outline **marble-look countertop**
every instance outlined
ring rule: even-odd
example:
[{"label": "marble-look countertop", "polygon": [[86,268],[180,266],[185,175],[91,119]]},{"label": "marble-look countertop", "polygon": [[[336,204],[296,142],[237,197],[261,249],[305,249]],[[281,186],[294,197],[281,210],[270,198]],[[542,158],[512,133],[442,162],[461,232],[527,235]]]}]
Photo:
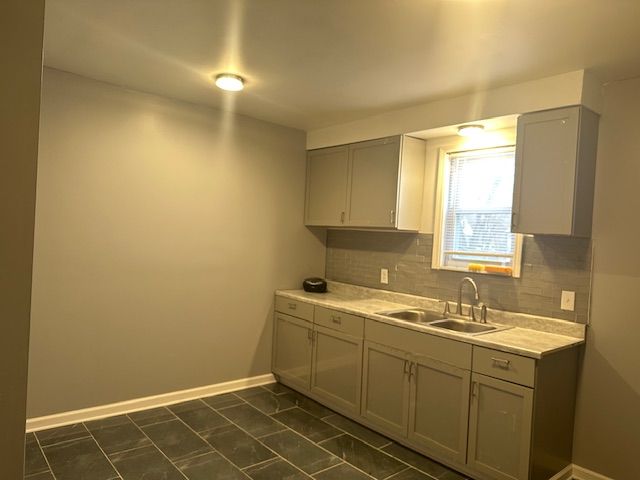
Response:
[{"label": "marble-look countertop", "polygon": [[380,312],[420,307],[425,309],[442,312],[444,304],[442,301],[409,295],[331,282],[327,293],[309,293],[302,290],[277,290],[277,295],[361,316],[373,320],[417,331],[453,339],[475,345],[483,346],[538,359],[557,351],[578,346],[584,343],[585,326],[568,322],[542,317],[529,316],[500,311],[489,311],[488,324],[509,325],[508,329],[473,336],[459,332],[452,331],[423,324],[417,324],[381,315]]}]

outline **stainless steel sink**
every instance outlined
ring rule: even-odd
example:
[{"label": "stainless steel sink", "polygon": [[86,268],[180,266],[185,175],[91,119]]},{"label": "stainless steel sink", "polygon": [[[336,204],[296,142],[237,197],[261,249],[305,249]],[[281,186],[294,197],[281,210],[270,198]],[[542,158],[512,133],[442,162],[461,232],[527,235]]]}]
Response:
[{"label": "stainless steel sink", "polygon": [[471,335],[475,335],[503,330],[510,327],[499,326],[456,319],[447,319],[437,320],[429,323],[430,326],[446,329]]},{"label": "stainless steel sink", "polygon": [[406,321],[412,323],[430,323],[437,320],[446,319],[442,313],[416,308],[414,309],[407,309],[395,311],[377,312],[382,315]]}]

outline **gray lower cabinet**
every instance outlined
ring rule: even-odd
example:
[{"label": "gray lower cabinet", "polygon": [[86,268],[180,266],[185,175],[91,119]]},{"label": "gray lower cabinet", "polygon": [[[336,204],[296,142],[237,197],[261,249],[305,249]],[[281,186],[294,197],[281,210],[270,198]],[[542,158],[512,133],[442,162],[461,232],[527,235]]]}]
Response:
[{"label": "gray lower cabinet", "polygon": [[489,478],[503,480],[524,480],[529,478],[530,466],[530,449],[533,412],[533,389],[480,374],[474,373],[472,377],[472,390],[469,425],[468,465],[476,471],[486,474]]},{"label": "gray lower cabinet", "polygon": [[380,344],[364,341],[364,351],[362,387],[362,406],[361,413],[363,417],[376,426],[383,432],[399,435],[406,436],[408,425],[409,397],[409,384],[408,380],[409,366],[408,353]]},{"label": "gray lower cabinet", "polygon": [[276,312],[272,358],[272,370],[289,384],[307,392],[310,388],[312,351],[312,337],[313,333],[312,324],[308,321],[285,314]]},{"label": "gray lower cabinet", "polygon": [[434,454],[464,464],[466,459],[469,393],[471,372],[467,370],[443,363],[422,355],[413,355],[410,370],[410,400],[408,437],[413,443]]},{"label": "gray lower cabinet", "polygon": [[361,336],[357,337],[317,325],[314,325],[314,334],[311,382],[311,391],[329,404],[342,410],[354,414],[358,414],[360,409],[360,402],[362,367],[362,355],[363,341]]}]

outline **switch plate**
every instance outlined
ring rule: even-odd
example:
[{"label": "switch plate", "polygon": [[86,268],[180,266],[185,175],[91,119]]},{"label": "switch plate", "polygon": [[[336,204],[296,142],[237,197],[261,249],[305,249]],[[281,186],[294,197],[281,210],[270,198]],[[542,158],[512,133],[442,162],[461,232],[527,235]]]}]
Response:
[{"label": "switch plate", "polygon": [[381,268],[380,273],[380,283],[383,284],[388,284],[388,269],[384,268]]},{"label": "switch plate", "polygon": [[575,291],[564,291],[563,289],[561,297],[561,309],[568,311],[574,311],[575,307]]}]

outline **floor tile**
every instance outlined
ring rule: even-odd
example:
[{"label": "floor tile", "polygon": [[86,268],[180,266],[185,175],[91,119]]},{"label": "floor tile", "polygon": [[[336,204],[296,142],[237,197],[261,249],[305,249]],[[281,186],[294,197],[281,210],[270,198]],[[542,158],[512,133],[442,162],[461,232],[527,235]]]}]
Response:
[{"label": "floor tile", "polygon": [[371,480],[372,477],[361,472],[349,464],[343,463],[312,476],[317,480]]},{"label": "floor tile", "polygon": [[54,478],[50,471],[45,471],[47,472],[43,472],[25,477],[25,480],[54,480]]},{"label": "floor tile", "polygon": [[293,393],[293,390],[280,383],[270,383],[272,384],[263,385],[263,389],[264,388],[278,395],[280,395],[286,393]]},{"label": "floor tile", "polygon": [[176,418],[165,406],[152,409],[129,413],[128,415],[131,420],[139,426],[144,426],[156,423],[164,422]]},{"label": "floor tile", "polygon": [[398,459],[434,477],[439,477],[449,470],[448,468],[430,459],[404,447],[394,442],[386,447],[382,448],[382,450]]},{"label": "floor tile", "polygon": [[285,430],[262,438],[261,441],[284,458],[300,469],[309,474],[315,473],[337,464],[342,463],[340,459],[320,448],[316,445],[303,437],[289,430]]},{"label": "floor tile", "polygon": [[462,474],[452,470],[448,470],[437,478],[439,479],[437,480],[468,480],[469,477],[466,476]]},{"label": "floor tile", "polygon": [[339,414],[335,414],[324,418],[323,421],[330,424],[375,447],[380,447],[389,443],[391,441],[387,438]]},{"label": "floor tile", "polygon": [[201,432],[215,428],[230,423],[226,419],[200,400],[193,400],[168,407],[171,411],[190,427],[197,432]]},{"label": "floor tile", "polygon": [[42,447],[66,441],[75,440],[91,436],[82,423],[78,423],[71,425],[36,432],[35,434],[39,441]]},{"label": "floor tile", "polygon": [[87,422],[84,424],[88,429],[106,454],[110,454],[143,446],[150,445],[150,441],[138,427],[125,414],[113,417]]},{"label": "floor tile", "polygon": [[211,407],[215,409],[224,408],[244,403],[244,400],[232,393],[223,394],[204,398],[202,400]]},{"label": "floor tile", "polygon": [[245,399],[254,395],[259,394],[266,391],[262,386],[255,386],[257,387],[246,388],[248,389],[241,390],[234,392],[237,396],[243,399]]},{"label": "floor tile", "polygon": [[219,410],[220,413],[232,422],[236,424],[253,436],[258,437],[279,431],[284,430],[286,427],[249,405],[247,403]]},{"label": "floor tile", "polygon": [[32,475],[48,471],[49,467],[46,461],[34,434],[30,433],[26,435],[25,448],[25,475]]},{"label": "floor tile", "polygon": [[254,480],[307,480],[311,478],[285,461],[277,458],[276,460],[268,462],[246,469],[245,472],[248,475]]},{"label": "floor tile", "polygon": [[184,480],[184,477],[172,463],[154,446],[148,446],[119,453],[110,456],[111,460],[122,476],[122,480]]},{"label": "floor tile", "polygon": [[434,477],[421,472],[413,468],[409,468],[401,472],[388,478],[388,480],[435,480]]},{"label": "floor tile", "polygon": [[275,457],[275,454],[268,449],[261,443],[234,425],[227,425],[217,429],[203,433],[203,437],[210,443],[210,445],[240,468],[244,468],[264,461]]},{"label": "floor tile", "polygon": [[374,448],[358,439],[347,434],[321,442],[320,445],[354,466],[377,479],[382,479],[406,469],[406,465]]},{"label": "floor tile", "polygon": [[313,441],[318,442],[341,434],[341,431],[317,418],[309,413],[298,408],[295,408],[272,415],[272,417],[292,429]]},{"label": "floor tile", "polygon": [[327,417],[327,416],[335,414],[335,412],[307,397],[296,392],[284,394],[287,398],[297,405],[298,407],[319,418]]},{"label": "floor tile", "polygon": [[295,403],[290,399],[282,395],[277,395],[271,392],[265,391],[246,398],[246,402],[250,404],[265,414],[273,414],[288,409],[296,407]]},{"label": "floor tile", "polygon": [[57,480],[78,480],[82,479],[99,480],[108,480],[119,477],[111,465],[109,461],[100,449],[95,441],[91,437],[54,444],[43,448],[44,453],[49,462],[52,472]]},{"label": "floor tile", "polygon": [[177,460],[191,457],[211,451],[211,447],[195,433],[179,420],[172,420],[167,422],[159,423],[142,427],[143,430],[160,450],[171,460]]},{"label": "floor tile", "polygon": [[177,462],[176,465],[189,480],[247,480],[250,478],[242,472],[235,466],[225,459],[219,453],[211,452],[206,454]]}]

